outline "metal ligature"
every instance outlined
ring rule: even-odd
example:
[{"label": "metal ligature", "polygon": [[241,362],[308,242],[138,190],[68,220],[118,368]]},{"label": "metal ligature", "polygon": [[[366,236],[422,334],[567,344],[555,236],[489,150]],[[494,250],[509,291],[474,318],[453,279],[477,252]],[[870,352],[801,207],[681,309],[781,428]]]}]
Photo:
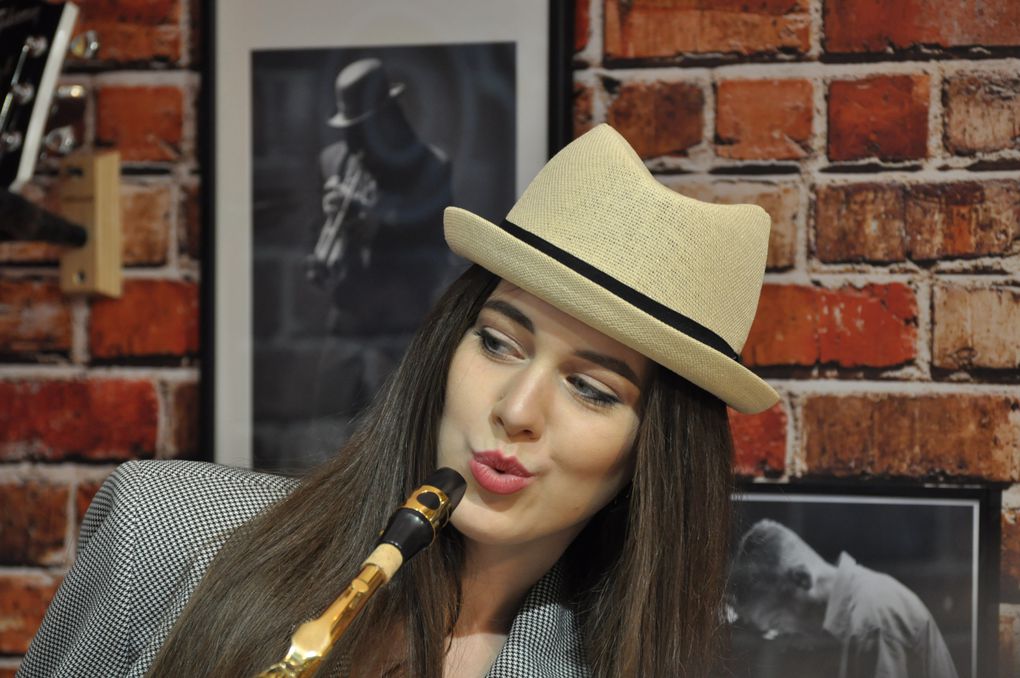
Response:
[{"label": "metal ligature", "polygon": [[300,625],[291,638],[291,645],[284,659],[258,674],[256,678],[303,678],[313,675],[332,647],[348,628],[374,592],[391,579],[400,566],[432,542],[462,498],[467,484],[460,474],[450,468],[441,468],[426,479],[392,515],[374,550],[364,562],[360,573],[320,617]]}]

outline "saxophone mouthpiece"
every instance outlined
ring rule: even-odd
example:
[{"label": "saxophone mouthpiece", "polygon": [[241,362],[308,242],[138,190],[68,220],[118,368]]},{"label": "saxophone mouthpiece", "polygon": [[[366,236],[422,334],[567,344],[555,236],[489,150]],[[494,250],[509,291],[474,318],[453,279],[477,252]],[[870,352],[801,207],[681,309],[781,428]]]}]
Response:
[{"label": "saxophone mouthpiece", "polygon": [[466,486],[466,481],[459,473],[449,468],[441,468],[428,477],[422,485],[412,492],[404,504],[394,512],[378,543],[392,545],[399,550],[405,562],[431,543],[440,529],[446,525],[452,512],[462,499]]}]

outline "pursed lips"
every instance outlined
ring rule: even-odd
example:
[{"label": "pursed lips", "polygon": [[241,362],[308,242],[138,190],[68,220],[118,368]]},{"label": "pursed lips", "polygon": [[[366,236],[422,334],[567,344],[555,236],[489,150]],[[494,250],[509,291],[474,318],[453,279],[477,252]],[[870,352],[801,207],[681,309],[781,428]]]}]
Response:
[{"label": "pursed lips", "polygon": [[533,481],[534,475],[515,458],[506,456],[496,450],[490,450],[479,452],[473,452],[469,466],[475,480],[482,489],[495,494],[504,495],[512,494],[523,489]]}]

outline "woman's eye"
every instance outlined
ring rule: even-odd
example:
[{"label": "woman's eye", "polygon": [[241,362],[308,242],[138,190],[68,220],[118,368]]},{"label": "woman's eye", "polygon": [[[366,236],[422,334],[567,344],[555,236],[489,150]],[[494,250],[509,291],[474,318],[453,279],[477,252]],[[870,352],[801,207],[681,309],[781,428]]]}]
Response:
[{"label": "woman's eye", "polygon": [[586,380],[580,377],[574,376],[568,380],[580,396],[595,405],[601,407],[606,407],[621,402],[615,395],[597,388],[592,385]]},{"label": "woman's eye", "polygon": [[511,345],[507,342],[497,337],[490,332],[484,329],[477,329],[474,333],[478,338],[481,347],[483,351],[496,357],[508,357],[513,355],[514,351]]}]

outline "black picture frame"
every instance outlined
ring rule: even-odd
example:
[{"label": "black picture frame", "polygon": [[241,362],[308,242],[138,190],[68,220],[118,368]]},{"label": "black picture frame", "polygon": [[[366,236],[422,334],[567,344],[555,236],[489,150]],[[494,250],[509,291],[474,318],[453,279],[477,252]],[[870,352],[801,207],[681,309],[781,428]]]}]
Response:
[{"label": "black picture frame", "polygon": [[[244,64],[256,49],[340,49],[351,46],[345,36],[356,30],[358,44],[387,45],[385,12],[402,5],[396,1],[364,3],[330,0],[302,0],[296,3],[276,3],[271,0],[218,0],[202,4],[202,88],[199,95],[199,159],[201,174],[201,334],[200,437],[202,458],[232,465],[252,467],[251,406],[252,392],[251,339],[242,335],[252,328],[250,311],[246,320],[225,320],[223,316],[252,303],[249,282],[247,295],[231,293],[249,262],[242,261],[252,248],[237,245],[237,234],[253,227],[251,219],[223,206],[251,204],[252,190],[240,189],[224,169],[241,164],[244,173],[243,149],[234,138],[232,147],[226,137],[237,133],[238,112],[250,116],[244,105],[251,97],[237,96],[230,84],[243,83],[251,74]],[[533,0],[512,4],[461,0],[443,0],[426,5],[434,16],[424,30],[413,28],[414,42],[393,38],[392,45],[480,42],[506,39],[507,32],[533,62],[541,51],[543,85],[534,82],[538,67],[525,67],[520,55],[515,63],[519,98],[527,99],[528,116],[516,116],[517,140],[533,148],[525,162],[518,151],[514,198],[546,160],[572,138],[571,93],[574,2],[566,0]],[[365,31],[350,27],[354,17],[376,12],[365,24],[383,31],[373,39],[365,36]],[[348,27],[333,34],[322,26],[329,23]],[[414,22],[401,11],[392,23]],[[526,128],[524,118],[542,121]],[[542,94],[528,97],[524,89]],[[546,97],[540,105],[529,101]]]},{"label": "black picture frame", "polygon": [[[960,678],[996,675],[1001,491],[988,486],[920,486],[895,483],[833,483],[744,483],[735,494],[731,559],[736,554],[743,536],[760,520],[772,520],[791,529],[825,560],[836,565],[844,552],[853,557],[860,566],[889,575],[912,591],[928,608],[944,636]],[[731,675],[768,678],[794,660],[800,675],[808,676],[815,666],[821,675],[836,676],[834,657],[840,646],[835,642],[827,649],[805,651],[795,639],[784,646],[757,635],[761,629],[742,622],[731,607]]]}]

